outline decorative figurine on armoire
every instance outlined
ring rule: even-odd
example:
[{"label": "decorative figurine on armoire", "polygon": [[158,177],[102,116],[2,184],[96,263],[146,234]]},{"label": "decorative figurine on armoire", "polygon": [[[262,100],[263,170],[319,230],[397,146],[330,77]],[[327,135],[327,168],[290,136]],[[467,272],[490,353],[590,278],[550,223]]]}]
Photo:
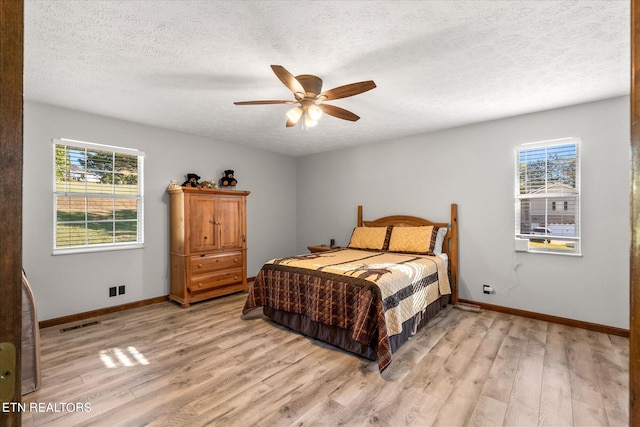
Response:
[{"label": "decorative figurine on armoire", "polygon": [[201,177],[196,174],[192,173],[188,173],[187,176],[187,180],[181,185],[183,186],[198,187],[199,184],[198,181]]},{"label": "decorative figurine on armoire", "polygon": [[226,170],[224,171],[224,175],[225,176],[220,179],[219,184],[221,187],[234,187],[237,185],[237,181],[234,177],[234,170]]}]

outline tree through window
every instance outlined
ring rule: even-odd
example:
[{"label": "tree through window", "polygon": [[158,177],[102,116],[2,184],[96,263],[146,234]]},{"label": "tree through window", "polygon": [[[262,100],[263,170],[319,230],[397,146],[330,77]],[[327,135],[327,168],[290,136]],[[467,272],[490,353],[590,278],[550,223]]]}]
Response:
[{"label": "tree through window", "polygon": [[138,150],[62,139],[55,139],[54,144],[54,206],[55,216],[54,239],[54,253],[141,247],[143,243],[143,165],[144,153]]}]

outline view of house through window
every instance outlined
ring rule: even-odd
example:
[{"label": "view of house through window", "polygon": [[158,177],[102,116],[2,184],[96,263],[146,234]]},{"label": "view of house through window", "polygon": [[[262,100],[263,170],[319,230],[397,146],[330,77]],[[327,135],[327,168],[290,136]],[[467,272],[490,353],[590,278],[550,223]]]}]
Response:
[{"label": "view of house through window", "polygon": [[516,166],[517,191],[516,200],[516,239],[528,239],[528,251],[570,254],[580,254],[580,209],[579,197],[580,193],[579,150],[580,142],[578,138],[568,138],[540,143],[524,144],[516,150]]},{"label": "view of house through window", "polygon": [[141,247],[143,242],[143,153],[137,150],[62,139],[55,139],[54,144],[54,253]]}]

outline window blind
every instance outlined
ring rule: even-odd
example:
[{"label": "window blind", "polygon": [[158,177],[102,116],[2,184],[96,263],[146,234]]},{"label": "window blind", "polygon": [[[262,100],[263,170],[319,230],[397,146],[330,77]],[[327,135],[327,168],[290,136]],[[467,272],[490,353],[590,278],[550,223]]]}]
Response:
[{"label": "window blind", "polygon": [[515,233],[517,249],[522,247],[518,243],[526,240],[526,250],[530,252],[540,252],[564,254],[580,254],[580,138],[565,138],[558,140],[525,144],[516,149],[516,228]]},{"label": "window blind", "polygon": [[63,253],[102,250],[125,249],[142,246],[144,241],[143,222],[143,174],[144,152],[134,149],[56,138],[53,142],[54,156],[53,192],[54,206],[54,253]]}]

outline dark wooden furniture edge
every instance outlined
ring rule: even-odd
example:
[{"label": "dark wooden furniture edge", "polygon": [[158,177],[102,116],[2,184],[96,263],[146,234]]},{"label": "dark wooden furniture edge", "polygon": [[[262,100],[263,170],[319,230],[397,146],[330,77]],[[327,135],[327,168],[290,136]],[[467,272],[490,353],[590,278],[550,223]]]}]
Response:
[{"label": "dark wooden furniture edge", "polygon": [[323,244],[319,244],[321,245],[311,245],[307,246],[307,248],[311,253],[329,251],[337,249],[341,249],[341,247],[339,246],[331,246]]},{"label": "dark wooden furniture edge", "polygon": [[630,330],[609,326],[566,318],[518,309],[469,300],[459,298],[459,302],[478,306],[483,309],[539,320],[594,331],[628,338],[630,334]]}]

